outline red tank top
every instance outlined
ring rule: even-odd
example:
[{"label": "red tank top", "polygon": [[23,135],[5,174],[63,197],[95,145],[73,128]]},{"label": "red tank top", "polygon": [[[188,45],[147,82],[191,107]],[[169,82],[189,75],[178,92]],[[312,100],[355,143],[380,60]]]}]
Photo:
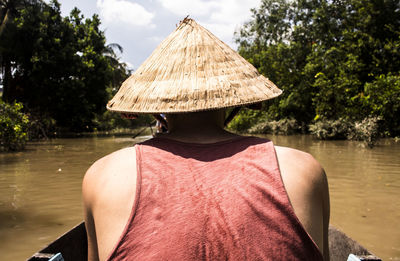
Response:
[{"label": "red tank top", "polygon": [[130,218],[120,239],[108,260],[290,260],[324,260],[316,245],[298,220],[290,203],[281,178],[274,147],[271,141],[253,137],[241,137],[233,140],[209,144],[189,144],[161,138],[154,138],[136,146],[137,164],[137,194]]}]

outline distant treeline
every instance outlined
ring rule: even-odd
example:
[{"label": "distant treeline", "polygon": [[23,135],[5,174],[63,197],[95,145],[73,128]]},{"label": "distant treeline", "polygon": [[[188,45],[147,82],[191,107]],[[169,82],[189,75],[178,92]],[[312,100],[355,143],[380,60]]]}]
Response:
[{"label": "distant treeline", "polygon": [[48,4],[40,0],[7,0],[1,2],[0,26],[0,64],[3,89],[2,100],[11,103],[15,101],[22,102],[24,109],[30,116],[42,119],[46,118],[61,127],[74,131],[81,131],[90,130],[96,127],[96,118],[101,117],[105,110],[105,104],[129,73],[126,65],[119,60],[118,54],[122,52],[122,47],[117,44],[106,44],[104,32],[99,29],[100,21],[98,16],[94,15],[90,18],[85,18],[77,8],[73,9],[68,17],[62,17],[60,9],[60,4],[55,0]]},{"label": "distant treeline", "polygon": [[56,0],[52,0],[49,4],[41,0],[5,0],[0,3],[0,73],[3,92],[0,102],[0,149],[18,149],[22,147],[27,139],[33,139],[48,136],[60,131],[69,132],[77,132],[99,130],[107,130],[117,127],[131,127],[139,122],[124,120],[118,115],[104,111],[107,102],[130,73],[125,63],[121,62],[118,55],[122,53],[122,47],[117,44],[106,44],[104,33],[99,27],[101,22],[98,16],[94,15],[90,18],[85,18],[75,7],[66,18],[61,15],[60,5]]},{"label": "distant treeline", "polygon": [[258,9],[252,9],[252,18],[240,28],[235,37],[239,47],[239,53],[284,91],[280,97],[264,104],[265,112],[253,112],[245,110],[231,123],[231,128],[244,131],[262,122],[271,121],[295,122],[298,130],[311,131],[321,138],[346,138],[346,131],[351,132],[358,126],[371,124],[375,126],[381,136],[400,136],[400,0],[262,0]]}]

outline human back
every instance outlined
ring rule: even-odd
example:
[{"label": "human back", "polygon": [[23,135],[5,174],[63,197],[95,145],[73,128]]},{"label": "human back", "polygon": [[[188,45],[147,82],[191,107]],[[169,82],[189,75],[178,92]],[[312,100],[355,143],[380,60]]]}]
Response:
[{"label": "human back", "polygon": [[[187,251],[180,241],[189,241],[184,246],[195,245],[202,246],[201,241],[190,241],[190,237],[172,237],[159,241],[165,243],[165,248],[156,247],[151,249],[153,243],[151,235],[156,230],[154,221],[149,222],[146,229],[136,235],[135,230],[146,222],[134,223],[140,221],[137,214],[154,214],[158,217],[178,215],[183,207],[188,217],[198,212],[193,206],[172,204],[171,207],[168,203],[180,203],[169,200],[168,195],[175,195],[176,187],[166,186],[163,196],[156,194],[142,198],[143,178],[152,181],[145,184],[156,184],[164,179],[147,179],[163,166],[151,152],[144,154],[148,162],[146,171],[140,168],[143,159],[137,148],[150,145],[144,144],[115,152],[99,160],[88,170],[83,183],[83,193],[90,260],[105,260],[110,256],[116,259],[127,259],[147,248],[154,252],[171,250],[168,245],[176,246],[181,244],[181,251]],[[262,159],[274,159],[275,168],[274,177],[278,180],[283,191],[278,198],[285,201],[285,208],[289,214],[283,217],[292,220],[290,231],[301,231],[297,233],[285,233],[287,227],[271,226],[269,232],[281,231],[282,235],[276,236],[276,242],[263,236],[256,241],[264,244],[282,242],[289,244],[296,242],[304,243],[303,250],[312,255],[318,249],[328,259],[327,238],[327,231],[329,220],[329,199],[325,174],[319,164],[308,154],[292,149],[271,146],[268,151],[256,151],[253,156]],[[169,112],[164,110],[183,109],[182,105],[161,107],[160,112],[166,113],[169,133],[159,136],[158,140],[175,142],[183,145],[182,150],[189,144],[218,144],[221,150],[228,144],[235,145],[228,150],[232,155],[223,158],[229,162],[230,157],[248,155],[246,146],[237,148],[238,144],[233,142],[242,139],[224,130],[224,125],[226,101],[219,99],[225,93],[222,89],[214,101],[195,102],[191,105],[198,107],[176,112]],[[154,104],[147,108],[148,101],[133,108],[130,104],[133,100],[141,102],[139,98],[128,99],[133,89],[126,90],[129,86],[129,81],[117,96],[109,104],[108,108],[116,111],[137,113],[150,111]],[[206,175],[201,177],[205,184],[217,173],[223,178],[225,173],[228,181],[237,176],[246,177],[246,171],[241,172],[240,164],[234,166],[235,175],[226,173],[224,169],[207,173],[207,168],[203,167],[201,173],[196,169],[182,169],[178,158],[171,158],[169,163],[178,165],[182,171],[196,177],[196,173]],[[223,183],[231,193],[225,194],[225,198],[234,199],[234,210],[244,216],[260,212],[248,211],[239,194],[232,193],[230,182],[218,182],[208,186],[224,191]],[[279,94],[271,84],[268,91],[256,94],[251,98],[251,92],[245,92],[243,98],[232,100],[229,106],[240,106],[243,99],[253,99],[247,102],[254,103],[259,100],[260,95],[264,95],[264,101]],[[302,255],[297,256],[288,250],[279,256],[266,251],[263,260],[301,260]],[[229,234],[222,231],[211,233],[220,240],[212,240],[213,243],[222,242],[222,249],[238,250],[229,246]],[[263,191],[256,204],[266,213],[273,212],[280,208],[270,210],[268,203],[270,196],[267,191]],[[127,247],[118,255],[113,256],[125,242],[127,233],[129,241],[143,241],[139,248]],[[235,223],[233,228],[237,229],[245,224],[253,225],[262,224],[265,229],[272,224],[264,219],[251,224],[251,220],[241,220],[245,223]],[[251,233],[235,234],[241,246],[245,245],[241,239],[252,238]],[[152,206],[151,202],[162,201],[169,208],[160,209]],[[238,184],[251,187],[259,182],[259,176],[249,179],[253,185],[243,182]],[[178,228],[171,217],[164,225],[163,229],[168,231],[169,226]],[[194,233],[202,226],[195,226],[190,229],[186,227],[187,235]],[[261,76],[249,73],[254,79],[248,81],[266,81]],[[260,174],[265,167],[274,167],[266,160],[264,167],[260,160]],[[183,178],[170,175],[165,178],[166,184],[175,178]],[[138,82],[144,69],[138,71],[134,83]],[[183,194],[192,190],[190,183],[185,183],[187,190],[182,191]],[[136,258],[136,260],[159,260],[152,254],[153,258]],[[216,222],[202,225],[209,228],[220,224]],[[208,217],[203,215],[196,222],[206,221]],[[272,144],[265,141],[255,147],[263,148],[263,144]],[[222,83],[214,88],[224,88],[226,83]],[[243,162],[244,169],[253,163]],[[238,83],[233,82],[231,86],[244,87]],[[207,150],[206,156],[213,157],[213,153]],[[281,218],[271,219],[278,225]],[[204,205],[208,197],[199,200]],[[224,215],[235,214],[225,210]],[[183,97],[181,101],[186,102],[189,97]],[[152,166],[157,168],[153,171],[148,171]],[[234,79],[228,74],[226,80]],[[169,153],[172,148],[162,150]],[[204,213],[215,217],[213,213]],[[176,157],[179,153],[171,153]],[[286,211],[280,209],[279,214]],[[144,96],[139,92],[138,97]],[[171,96],[164,101],[171,100]],[[179,104],[179,100],[172,103]],[[230,94],[226,93],[227,100]],[[226,209],[227,204],[222,202]],[[149,148],[154,149],[154,144]],[[240,162],[238,157],[235,162]],[[132,108],[131,112],[126,108]]]},{"label": "human back", "polygon": [[282,182],[272,142],[253,137],[238,137],[230,140],[206,144],[190,143],[162,138],[156,138],[138,145],[136,149],[140,166],[138,174],[140,182],[137,186],[139,193],[137,204],[134,205],[128,225],[110,258],[118,260],[129,253],[129,259],[136,260],[269,260],[280,258],[286,260],[321,260],[321,253],[298,221],[290,204]]},{"label": "human back", "polygon": [[[269,150],[259,149],[265,147],[261,141],[248,138],[250,143],[260,143],[258,152],[251,152],[258,154],[260,159],[265,160],[265,165],[272,169],[276,168],[274,179],[280,181],[281,178],[279,169],[283,170],[282,175],[283,184],[286,188],[287,194],[289,197],[285,207],[293,210],[296,215],[288,217],[294,219],[299,218],[300,223],[293,222],[290,224],[300,231],[300,236],[294,232],[294,236],[289,232],[287,232],[290,236],[286,238],[287,242],[295,242],[296,237],[301,238],[304,245],[304,250],[313,250],[313,242],[308,237],[308,233],[319,248],[321,252],[327,251],[324,241],[326,237],[324,226],[327,222],[324,210],[328,207],[324,201],[327,192],[324,174],[318,163],[309,155],[292,149],[277,147],[276,152],[278,160],[274,166],[275,152],[270,148]],[[100,190],[92,193],[96,195],[103,194],[101,206],[94,206],[93,216],[96,221],[96,231],[98,235],[97,241],[100,247],[104,251],[99,258],[104,261],[119,243],[122,235],[128,231],[123,231],[133,220],[132,213],[138,207],[134,205],[142,202],[134,203],[135,201],[147,199],[138,195],[138,187],[142,184],[137,184],[133,174],[137,174],[137,166],[131,162],[135,161],[133,157],[138,158],[136,154],[138,150],[128,149],[124,149],[97,162],[88,172],[87,177],[89,179],[84,181],[90,183],[93,188],[93,182],[102,184],[95,186]],[[218,119],[218,116],[212,116],[212,113],[204,113],[202,117],[210,121],[210,125],[206,126],[199,117],[191,116],[195,119],[197,118],[202,127],[195,124],[186,125],[189,122],[183,121],[185,124],[183,138],[179,138],[181,130],[179,126],[179,120],[171,121],[176,123],[177,128],[175,133],[173,127],[170,135],[163,135],[157,140],[168,144],[174,141],[185,148],[187,143],[190,152],[192,141],[202,137],[202,143],[197,142],[193,144],[206,145],[214,144],[213,150],[218,149],[227,152],[225,159],[229,162],[239,158],[231,158],[235,155],[240,156],[251,144],[238,143],[242,138],[229,133],[222,134],[223,130],[219,129],[210,119]],[[177,206],[172,205],[168,209],[157,207],[146,202],[143,202],[148,207],[141,210],[154,215],[154,212],[150,210],[154,207],[155,212],[162,211],[156,216],[163,217],[165,212],[178,217],[182,215],[179,211],[175,213]],[[227,187],[214,187],[218,191],[225,191],[225,188],[232,199],[236,198],[238,199],[229,202],[235,202],[239,205],[232,205],[233,209],[245,211],[249,205],[244,205],[240,207],[240,194],[234,193],[229,193],[233,187],[228,187],[237,183],[219,183]],[[160,167],[159,162],[159,158],[153,157],[147,153],[147,162],[154,163],[154,168]],[[274,232],[271,218],[268,223],[260,224],[253,223],[254,227],[262,226],[266,227],[271,226],[270,232]],[[177,223],[182,224],[177,228],[173,222],[164,225],[178,230],[185,229],[181,220]],[[225,169],[219,173],[223,176],[225,181],[233,180],[231,176],[224,176],[232,169]],[[267,214],[278,209],[268,209],[269,205],[265,203],[263,209]],[[155,194],[160,196],[160,201],[167,199],[162,193],[167,193],[168,190]],[[178,245],[182,240],[165,242],[165,247],[169,244]],[[245,164],[246,160],[232,165],[233,169],[238,169],[241,164]],[[271,238],[265,238],[264,243],[271,245],[278,240],[270,242]],[[197,209],[191,208],[187,209],[191,215],[197,213]],[[203,155],[210,158],[217,157],[219,155],[213,155],[209,150],[208,155]],[[168,162],[177,167],[181,167],[178,161]],[[207,138],[201,129],[208,126]],[[279,228],[282,232],[288,225],[284,222],[281,225],[285,227]],[[200,172],[192,169],[193,173],[186,173],[190,176]],[[243,173],[239,172],[244,177],[248,177],[248,173],[245,170]],[[268,198],[270,192],[265,192],[263,200]],[[280,192],[281,199],[285,200],[286,194]],[[220,235],[228,243],[231,238]],[[191,127],[188,126],[192,126],[192,135],[188,135],[187,132]],[[255,212],[250,211],[248,214],[240,212],[245,217]],[[293,260],[302,260],[300,255],[297,257],[292,257]],[[190,192],[189,184],[185,183],[187,190],[186,192]],[[252,226],[250,221],[243,218],[242,222],[250,222],[249,226]],[[265,217],[257,222],[267,222]],[[145,239],[140,237],[135,239],[140,242]],[[205,220],[211,216],[207,215],[201,217]],[[297,166],[298,161],[302,161],[301,167]],[[259,180],[253,179],[254,184],[258,184]],[[198,176],[200,180],[209,176]],[[165,184],[169,184],[169,180],[174,177],[169,177]],[[249,183],[238,183],[244,185],[249,187]],[[195,153],[192,149],[192,157],[196,157]],[[206,168],[203,167],[201,173],[205,173]],[[278,219],[282,222],[285,219],[281,217]],[[208,175],[216,175],[212,171]],[[290,254],[289,250],[282,253]],[[261,199],[257,204],[263,204]],[[279,246],[274,249],[279,252]],[[200,146],[194,147],[198,149],[203,148]],[[183,167],[182,171],[189,171]],[[196,232],[193,228],[189,232]],[[171,187],[172,191],[176,192],[173,187]],[[185,222],[190,224],[190,219]],[[248,242],[250,250],[250,246],[252,242]],[[181,251],[187,251],[184,247]],[[143,260],[143,258],[135,259],[136,260]],[[243,165],[242,170],[247,167]],[[261,242],[256,244],[262,246]],[[167,153],[172,154],[167,149]],[[141,253],[141,251],[136,251],[136,253]],[[315,250],[310,252],[315,254]],[[265,155],[259,154],[264,152]],[[290,256],[285,258],[291,259]],[[154,198],[151,202],[155,202]],[[304,227],[305,231],[301,231]],[[229,148],[224,148],[228,145]],[[296,166],[293,169],[292,165]],[[119,182],[114,181],[119,179]],[[206,198],[201,199],[206,201]],[[218,222],[213,224],[218,225]],[[253,240],[256,237],[252,236]],[[228,197],[226,195],[222,198]],[[213,213],[206,213],[212,215]],[[232,229],[239,229],[235,227]],[[240,258],[235,260],[241,260]]]}]

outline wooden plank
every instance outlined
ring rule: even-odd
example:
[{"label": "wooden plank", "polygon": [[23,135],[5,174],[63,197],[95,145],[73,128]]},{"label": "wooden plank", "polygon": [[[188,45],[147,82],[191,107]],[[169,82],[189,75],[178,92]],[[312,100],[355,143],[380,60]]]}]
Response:
[{"label": "wooden plank", "polygon": [[43,249],[41,250],[30,258],[29,257],[28,261],[35,261],[44,260],[46,259],[41,259],[35,256],[35,255],[40,254],[52,254],[61,253],[65,261],[73,260],[74,261],[87,261],[87,240],[85,226],[83,222],[76,226]]},{"label": "wooden plank", "polygon": [[330,261],[341,261],[348,260],[349,255],[352,254],[356,256],[374,256],[377,260],[381,260],[379,258],[375,257],[372,253],[362,246],[357,242],[349,237],[344,233],[336,228],[330,225],[329,228],[329,241],[330,257]]}]

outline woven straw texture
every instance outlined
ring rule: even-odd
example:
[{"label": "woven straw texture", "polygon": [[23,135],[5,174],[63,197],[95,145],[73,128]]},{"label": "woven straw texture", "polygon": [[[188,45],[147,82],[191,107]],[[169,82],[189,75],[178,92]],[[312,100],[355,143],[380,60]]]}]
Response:
[{"label": "woven straw texture", "polygon": [[276,87],[273,83],[259,73],[256,68],[228,46],[203,27],[196,23],[193,19],[185,18],[179,25],[153,52],[137,70],[123,83],[119,91],[107,105],[107,109],[112,111],[132,113],[168,113],[191,112],[238,106],[256,103],[273,98],[281,94],[281,90]]}]

